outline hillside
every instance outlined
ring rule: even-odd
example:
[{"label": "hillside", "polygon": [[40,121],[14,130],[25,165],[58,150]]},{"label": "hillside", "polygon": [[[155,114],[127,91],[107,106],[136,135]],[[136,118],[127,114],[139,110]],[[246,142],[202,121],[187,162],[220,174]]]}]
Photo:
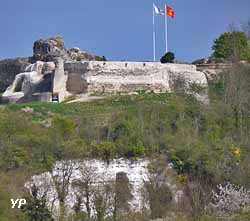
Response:
[{"label": "hillside", "polygon": [[[39,102],[1,106],[0,111],[1,123],[0,127],[1,145],[0,165],[1,169],[0,216],[5,220],[26,220],[28,207],[23,214],[19,209],[11,209],[7,199],[14,197],[27,197],[30,207],[35,206],[35,198],[31,198],[24,187],[24,183],[28,181],[33,175],[52,170],[56,161],[69,160],[99,159],[108,162],[115,158],[124,158],[133,161],[137,159],[148,159],[154,165],[155,160],[157,167],[150,173],[163,176],[162,172],[170,162],[174,171],[164,175],[165,179],[174,178],[176,185],[180,185],[183,192],[182,200],[177,203],[173,200],[173,194],[166,185],[147,192],[156,198],[149,198],[149,208],[142,213],[134,213],[130,210],[129,217],[126,210],[118,210],[119,220],[147,220],[162,217],[167,217],[171,220],[193,220],[195,216],[199,220],[228,220],[229,215],[234,220],[248,220],[249,214],[245,207],[236,207],[230,211],[226,206],[214,209],[217,202],[213,195],[212,190],[216,191],[219,184],[223,186],[228,182],[238,186],[249,188],[249,178],[248,173],[249,165],[249,119],[247,114],[249,110],[247,105],[248,95],[243,98],[237,96],[248,87],[249,79],[245,73],[249,73],[248,66],[237,65],[215,82],[211,82],[209,91],[210,105],[202,104],[191,95],[183,94],[182,92],[157,94],[139,91],[137,95],[110,96],[105,99],[91,102],[66,104],[44,103]],[[235,91],[231,84],[223,84],[223,81],[228,82],[227,75],[232,80],[236,73],[241,73],[241,81],[233,82],[241,85],[241,91]],[[85,220],[86,215],[75,209],[74,220]],[[47,211],[46,206],[39,205],[42,212]],[[157,205],[162,199],[166,203]],[[157,195],[158,190],[163,194]]]},{"label": "hillside", "polygon": [[[72,221],[230,221],[250,221],[250,138],[250,64],[249,32],[233,31],[221,34],[214,42],[213,53],[210,57],[198,60],[191,64],[185,64],[174,60],[174,53],[167,52],[161,62],[106,61],[105,57],[94,56],[77,48],[67,49],[61,36],[34,41],[32,57],[27,58],[19,58],[0,61],[0,168],[0,221]],[[171,61],[167,60],[167,55],[171,55]],[[22,201],[23,205],[15,204]]]}]

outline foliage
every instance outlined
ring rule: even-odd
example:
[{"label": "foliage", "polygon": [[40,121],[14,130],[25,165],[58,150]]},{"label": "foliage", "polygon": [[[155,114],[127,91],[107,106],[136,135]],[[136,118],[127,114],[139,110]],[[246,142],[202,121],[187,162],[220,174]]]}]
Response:
[{"label": "foliage", "polygon": [[46,198],[42,197],[40,198],[38,195],[38,189],[36,188],[32,188],[32,196],[30,196],[26,197],[26,199],[27,203],[21,208],[23,213],[26,215],[26,220],[29,221],[50,221],[54,220],[46,205]]},{"label": "foliage", "polygon": [[96,151],[98,156],[99,156],[105,160],[108,161],[114,158],[115,158],[115,144],[112,142],[106,141],[104,141],[96,145],[97,146]]},{"label": "foliage", "polygon": [[232,31],[234,32],[226,32],[220,35],[214,42],[214,44],[212,48],[214,50],[213,57],[218,58],[231,59],[236,60],[234,59],[243,60],[249,60],[250,58],[250,49],[248,43],[247,37],[244,32]]},{"label": "foliage", "polygon": [[161,60],[160,58],[161,63],[174,63],[175,57],[174,53],[172,52],[168,52],[163,56],[162,56]]},{"label": "foliage", "polygon": [[210,83],[209,90],[210,96],[213,96],[214,100],[216,97],[219,98],[217,97],[222,98],[224,96],[225,92],[225,83],[223,79],[217,79]]},{"label": "foliage", "polygon": [[22,166],[26,163],[27,163],[28,159],[28,154],[25,148],[20,147],[13,145],[8,145],[10,146],[6,146],[5,150],[4,150],[2,155],[1,156],[1,161],[5,168],[9,169],[13,169],[18,168]]}]

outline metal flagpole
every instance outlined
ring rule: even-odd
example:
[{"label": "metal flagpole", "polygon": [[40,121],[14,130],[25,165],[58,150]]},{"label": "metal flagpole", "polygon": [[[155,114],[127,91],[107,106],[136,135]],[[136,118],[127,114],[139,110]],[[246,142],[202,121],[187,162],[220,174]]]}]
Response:
[{"label": "metal flagpole", "polygon": [[155,29],[155,15],[154,2],[153,4],[153,51],[154,63],[156,60],[156,48],[155,50],[156,46],[155,47],[156,44]]},{"label": "metal flagpole", "polygon": [[167,6],[165,3],[165,34],[166,48],[166,54],[168,51],[168,37],[167,34],[168,36],[168,32],[167,28],[168,30],[167,17]]}]

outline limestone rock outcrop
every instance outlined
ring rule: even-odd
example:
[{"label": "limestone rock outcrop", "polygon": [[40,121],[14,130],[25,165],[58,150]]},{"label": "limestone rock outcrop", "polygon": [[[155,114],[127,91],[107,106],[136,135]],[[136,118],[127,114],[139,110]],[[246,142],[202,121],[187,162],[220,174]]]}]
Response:
[{"label": "limestone rock outcrop", "polygon": [[96,60],[100,61],[104,60],[103,57],[92,55],[84,51],[82,51],[78,48],[72,48],[67,50],[65,46],[63,38],[59,36],[58,36],[47,39],[41,39],[34,42],[33,51],[33,57],[31,58],[31,62],[41,61],[45,61],[45,62],[49,61],[53,61],[55,57],[59,57],[65,60],[79,61],[86,60]]},{"label": "limestone rock outcrop", "polygon": [[53,61],[54,59],[54,57],[60,57],[66,60],[69,60],[69,58],[67,54],[67,51],[64,45],[64,41],[62,37],[51,37],[53,38],[45,39],[41,39],[34,42],[33,49],[33,55],[32,60],[33,62],[38,61],[38,60],[47,62],[48,61]]}]

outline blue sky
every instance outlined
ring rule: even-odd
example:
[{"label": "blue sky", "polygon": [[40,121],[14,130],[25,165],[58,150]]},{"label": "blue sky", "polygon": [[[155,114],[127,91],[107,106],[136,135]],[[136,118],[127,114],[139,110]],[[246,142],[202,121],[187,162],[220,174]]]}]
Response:
[{"label": "blue sky", "polygon": [[[113,60],[147,61],[153,59],[152,38],[152,0],[110,0],[106,1],[100,0],[45,0],[41,1],[33,0],[0,0],[0,24],[1,28],[0,41],[0,59],[21,56],[28,56],[32,55],[32,49],[33,41],[40,38],[45,38],[56,35],[64,36],[66,47],[78,47],[91,53],[99,55],[105,55],[108,59]],[[250,0],[171,0],[165,1],[159,0],[155,0],[154,3],[163,8],[165,3],[169,5],[175,10],[176,16],[175,20],[169,19],[169,49],[175,53],[178,60],[189,61],[202,57],[207,56],[211,53],[211,47],[214,39],[221,33],[227,30],[230,23],[234,22],[238,23],[246,21],[250,16]],[[159,59],[164,52],[165,48],[164,33],[164,17],[158,16],[156,19],[157,41],[157,59]]]}]

